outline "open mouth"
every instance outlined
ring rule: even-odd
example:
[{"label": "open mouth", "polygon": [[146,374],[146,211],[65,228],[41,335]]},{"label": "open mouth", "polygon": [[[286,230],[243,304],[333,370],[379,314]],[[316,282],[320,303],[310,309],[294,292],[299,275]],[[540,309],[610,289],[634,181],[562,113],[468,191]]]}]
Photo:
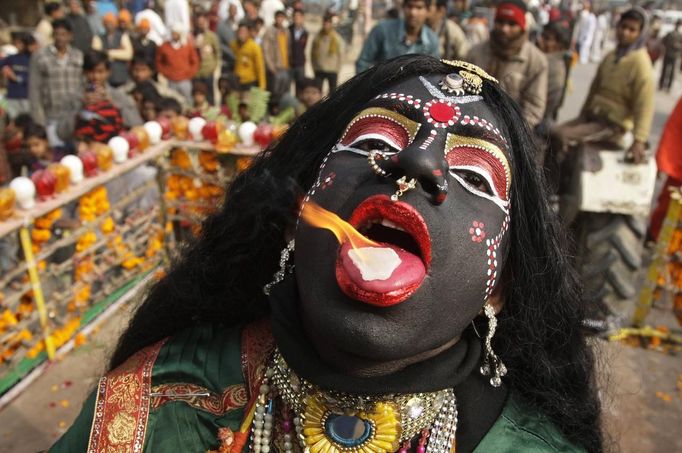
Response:
[{"label": "open mouth", "polygon": [[375,244],[354,249],[348,242],[342,244],[337,258],[336,269],[337,282],[344,293],[353,299],[373,305],[385,307],[397,304],[409,298],[422,284],[431,261],[431,245],[430,236],[425,221],[415,208],[404,202],[393,202],[387,195],[375,195],[367,199],[357,206],[351,216],[349,223]]}]

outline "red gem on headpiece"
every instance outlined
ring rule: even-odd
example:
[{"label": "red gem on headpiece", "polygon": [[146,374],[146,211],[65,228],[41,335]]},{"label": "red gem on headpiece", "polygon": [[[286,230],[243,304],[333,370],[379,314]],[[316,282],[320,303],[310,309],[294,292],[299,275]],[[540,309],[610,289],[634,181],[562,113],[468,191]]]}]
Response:
[{"label": "red gem on headpiece", "polygon": [[434,120],[438,122],[445,123],[451,120],[455,115],[455,109],[451,106],[445,103],[439,102],[432,105],[429,110],[430,115]]}]

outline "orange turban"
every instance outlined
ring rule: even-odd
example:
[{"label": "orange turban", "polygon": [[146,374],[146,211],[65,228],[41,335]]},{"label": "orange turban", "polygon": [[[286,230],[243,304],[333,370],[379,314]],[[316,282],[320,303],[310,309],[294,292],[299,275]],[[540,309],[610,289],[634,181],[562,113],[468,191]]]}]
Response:
[{"label": "orange turban", "polygon": [[120,23],[125,24],[123,25],[128,25],[132,24],[132,17],[131,12],[125,9],[123,9],[119,11],[119,13],[118,18]]},{"label": "orange turban", "polygon": [[145,30],[146,31],[150,30],[151,26],[150,22],[148,19],[144,18],[140,20],[138,24],[138,28],[141,30]]},{"label": "orange turban", "polygon": [[105,24],[110,24],[115,26],[118,25],[118,20],[115,15],[111,12],[107,12],[102,18],[102,22]]}]

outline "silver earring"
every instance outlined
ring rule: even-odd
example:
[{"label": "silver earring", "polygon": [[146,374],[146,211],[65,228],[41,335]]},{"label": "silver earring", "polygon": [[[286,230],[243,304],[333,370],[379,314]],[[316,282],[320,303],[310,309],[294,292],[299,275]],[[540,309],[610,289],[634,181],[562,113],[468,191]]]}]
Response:
[{"label": "silver earring", "polygon": [[385,177],[389,174],[382,168],[379,165],[376,160],[378,156],[381,160],[385,160],[386,158],[385,154],[377,150],[370,150],[368,156],[368,161],[370,166],[375,173],[380,176]]},{"label": "silver earring", "polygon": [[488,332],[484,341],[484,356],[483,363],[480,369],[481,374],[485,376],[491,376],[490,383],[493,387],[499,387],[501,384],[501,378],[506,375],[507,369],[500,359],[494,352],[491,345],[491,342],[497,327],[497,320],[494,309],[490,304],[486,303],[484,306],[484,312],[488,320]]},{"label": "silver earring", "polygon": [[291,272],[293,269],[293,265],[287,266],[290,257],[295,248],[295,241],[293,238],[282,251],[280,257],[279,264],[280,268],[274,275],[272,281],[263,287],[263,293],[266,295],[270,295],[272,287],[281,282],[284,278],[287,272]]}]

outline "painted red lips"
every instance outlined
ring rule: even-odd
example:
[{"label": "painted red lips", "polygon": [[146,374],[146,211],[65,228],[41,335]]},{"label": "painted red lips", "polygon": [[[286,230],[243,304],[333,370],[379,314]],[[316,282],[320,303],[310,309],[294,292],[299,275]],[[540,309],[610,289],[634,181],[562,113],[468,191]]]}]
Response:
[{"label": "painted red lips", "polygon": [[[405,301],[421,286],[431,262],[431,242],[426,222],[413,206],[399,201],[395,202],[385,195],[376,195],[366,199],[356,207],[349,220],[350,224],[361,232],[367,231],[367,236],[378,243],[369,250],[363,249],[354,251],[348,243],[343,243],[339,250],[336,265],[336,278],[341,290],[349,297],[362,302],[381,307],[388,307]],[[358,264],[357,253],[372,255],[374,263],[381,270],[378,274],[367,270],[363,264]],[[376,229],[383,230],[373,235]]]}]

